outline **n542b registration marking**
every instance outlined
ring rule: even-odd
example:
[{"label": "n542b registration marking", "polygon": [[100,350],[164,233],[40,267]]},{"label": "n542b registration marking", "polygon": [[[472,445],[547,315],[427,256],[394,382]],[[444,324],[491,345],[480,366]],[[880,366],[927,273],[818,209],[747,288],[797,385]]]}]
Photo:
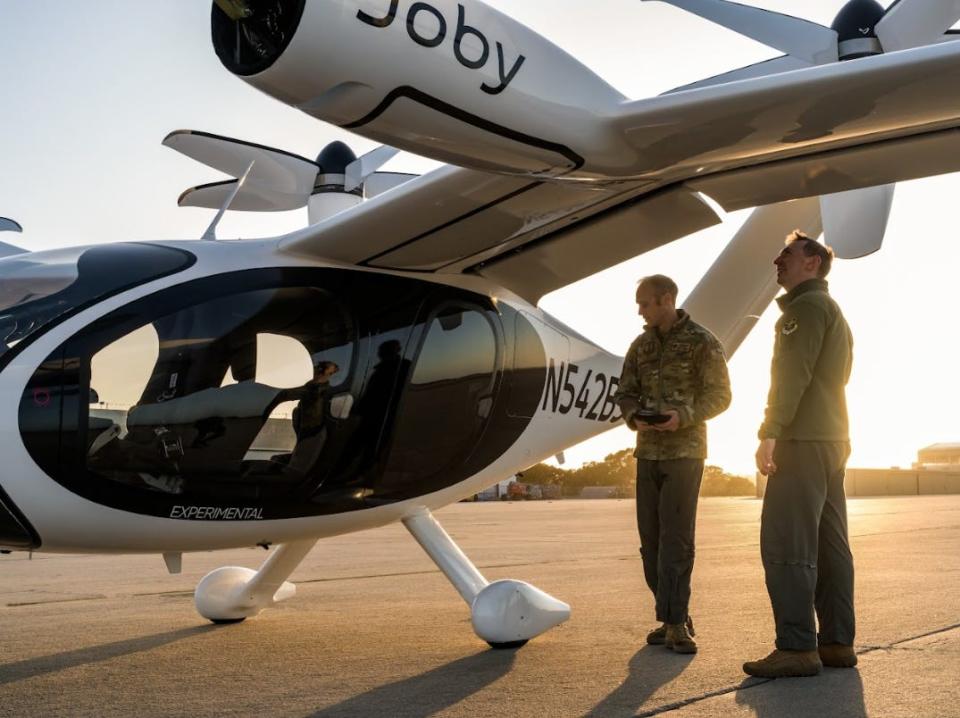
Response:
[{"label": "n542b registration marking", "polygon": [[582,373],[578,365],[561,361],[559,367],[552,357],[549,362],[541,410],[565,415],[573,411],[577,412],[579,417],[593,421],[617,423],[622,417],[613,398],[619,383],[618,377],[608,377],[602,372],[594,373],[591,368]]}]

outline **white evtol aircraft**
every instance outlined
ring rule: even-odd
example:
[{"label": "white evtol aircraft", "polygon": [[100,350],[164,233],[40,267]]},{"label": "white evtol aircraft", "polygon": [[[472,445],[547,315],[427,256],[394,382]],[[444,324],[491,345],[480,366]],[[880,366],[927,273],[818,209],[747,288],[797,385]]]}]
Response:
[{"label": "white evtol aircraft", "polygon": [[[873,42],[852,61],[829,62],[817,54],[804,67],[770,66],[641,101],[629,101],[561,49],[478,0],[216,0],[210,15],[214,48],[227,70],[293,107],[372,139],[453,164],[417,178],[397,178],[393,188],[314,213],[309,227],[280,238],[244,242],[184,241],[118,244],[14,255],[0,260],[0,388],[11,400],[0,406],[0,545],[14,550],[162,553],[174,572],[183,552],[255,545],[277,546],[259,571],[227,566],[206,575],[195,591],[197,610],[212,621],[239,621],[293,594],[288,577],[319,538],[402,521],[467,601],[476,633],[493,646],[518,645],[568,618],[567,605],[520,581],[487,582],[429,513],[615,425],[620,417],[613,400],[622,361],[536,308],[543,294],[719,221],[705,195],[727,210],[763,206],[732,241],[686,304],[733,352],[774,293],[769,263],[785,233],[797,226],[826,235],[850,257],[876,248],[876,185],[960,170],[960,44],[938,41],[960,16],[960,1],[900,0],[888,12],[859,23],[865,0],[854,0],[845,11]],[[236,176],[236,182],[190,190],[180,202],[258,211],[302,205],[326,188],[357,192],[389,153],[314,161],[198,133],[177,132],[166,143]],[[783,16],[729,20],[725,14],[750,11],[720,0],[672,2],[776,41]],[[831,235],[831,215],[863,219],[870,232],[850,224],[851,242]]]}]

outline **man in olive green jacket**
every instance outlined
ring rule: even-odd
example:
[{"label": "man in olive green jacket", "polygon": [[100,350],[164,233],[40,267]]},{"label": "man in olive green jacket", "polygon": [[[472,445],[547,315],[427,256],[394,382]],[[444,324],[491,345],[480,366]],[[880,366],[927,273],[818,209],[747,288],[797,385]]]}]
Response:
[{"label": "man in olive green jacket", "polygon": [[[822,666],[849,667],[857,664],[854,650],[853,561],[848,542],[844,483],[845,464],[850,452],[845,390],[852,364],[852,334],[836,302],[830,297],[825,279],[832,263],[833,251],[795,230],[775,261],[778,283],[788,292],[777,300],[783,313],[777,324],[769,395],[756,458],[758,471],[768,476],[761,519],[761,555],[776,625],[776,650],[765,659],[744,663],[745,673],[763,677],[806,676],[818,674]],[[814,613],[820,622],[817,634]]]},{"label": "man in olive green jacket", "polygon": [[676,308],[677,287],[673,281],[659,274],[642,279],[635,294],[639,310],[646,323],[645,330],[631,345],[626,356],[616,398],[628,427],[637,431],[637,516],[645,578],[656,599],[656,617],[663,625],[647,634],[647,643],[664,645],[680,653],[695,653],[697,649],[688,610],[693,563],[696,510],[707,447],[705,421],[727,409],[731,399],[730,385],[722,347],[714,335]]}]

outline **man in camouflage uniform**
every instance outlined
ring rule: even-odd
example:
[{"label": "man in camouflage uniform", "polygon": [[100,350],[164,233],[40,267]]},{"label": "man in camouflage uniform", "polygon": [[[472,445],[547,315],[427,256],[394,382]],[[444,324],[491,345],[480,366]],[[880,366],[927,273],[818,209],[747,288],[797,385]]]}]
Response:
[{"label": "man in camouflage uniform", "polygon": [[628,427],[637,431],[637,516],[645,579],[656,599],[656,619],[664,624],[647,635],[648,644],[663,644],[679,653],[695,653],[697,649],[688,610],[693,563],[696,511],[707,446],[705,421],[726,410],[732,398],[723,350],[716,337],[675,306],[678,291],[675,282],[660,274],[642,279],[635,294],[638,308],[646,323],[643,333],[632,343],[626,356],[616,398]]},{"label": "man in camouflage uniform", "polygon": [[[852,364],[852,339],[850,330],[825,281],[833,259],[833,251],[795,230],[775,261],[778,283],[788,292],[777,300],[783,313],[777,324],[769,395],[756,458],[758,471],[768,476],[761,519],[761,555],[776,625],[776,649],[767,658],[743,664],[747,674],[764,677],[807,676],[819,674],[822,666],[851,667],[858,662],[854,651],[853,562],[848,542],[844,480],[845,464],[850,452],[845,390]],[[815,612],[821,626],[816,633]]]}]

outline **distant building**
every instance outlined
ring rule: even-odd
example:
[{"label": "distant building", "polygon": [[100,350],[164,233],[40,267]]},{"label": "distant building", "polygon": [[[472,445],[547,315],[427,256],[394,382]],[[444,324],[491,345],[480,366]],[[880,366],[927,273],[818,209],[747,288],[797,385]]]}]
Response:
[{"label": "distant building", "polygon": [[933,470],[951,470],[960,471],[960,443],[937,443],[918,450],[918,459],[913,468],[921,468]]},{"label": "distant building", "polygon": [[[960,494],[960,443],[938,443],[918,450],[918,459],[911,469],[873,469],[847,468],[844,485],[847,497],[870,496],[895,496],[918,495]],[[766,477],[757,475],[757,496],[762,498],[766,485]]]},{"label": "distant building", "polygon": [[513,477],[503,480],[480,492],[476,496],[476,500],[483,501],[499,500],[507,495],[508,487],[515,480]]}]

